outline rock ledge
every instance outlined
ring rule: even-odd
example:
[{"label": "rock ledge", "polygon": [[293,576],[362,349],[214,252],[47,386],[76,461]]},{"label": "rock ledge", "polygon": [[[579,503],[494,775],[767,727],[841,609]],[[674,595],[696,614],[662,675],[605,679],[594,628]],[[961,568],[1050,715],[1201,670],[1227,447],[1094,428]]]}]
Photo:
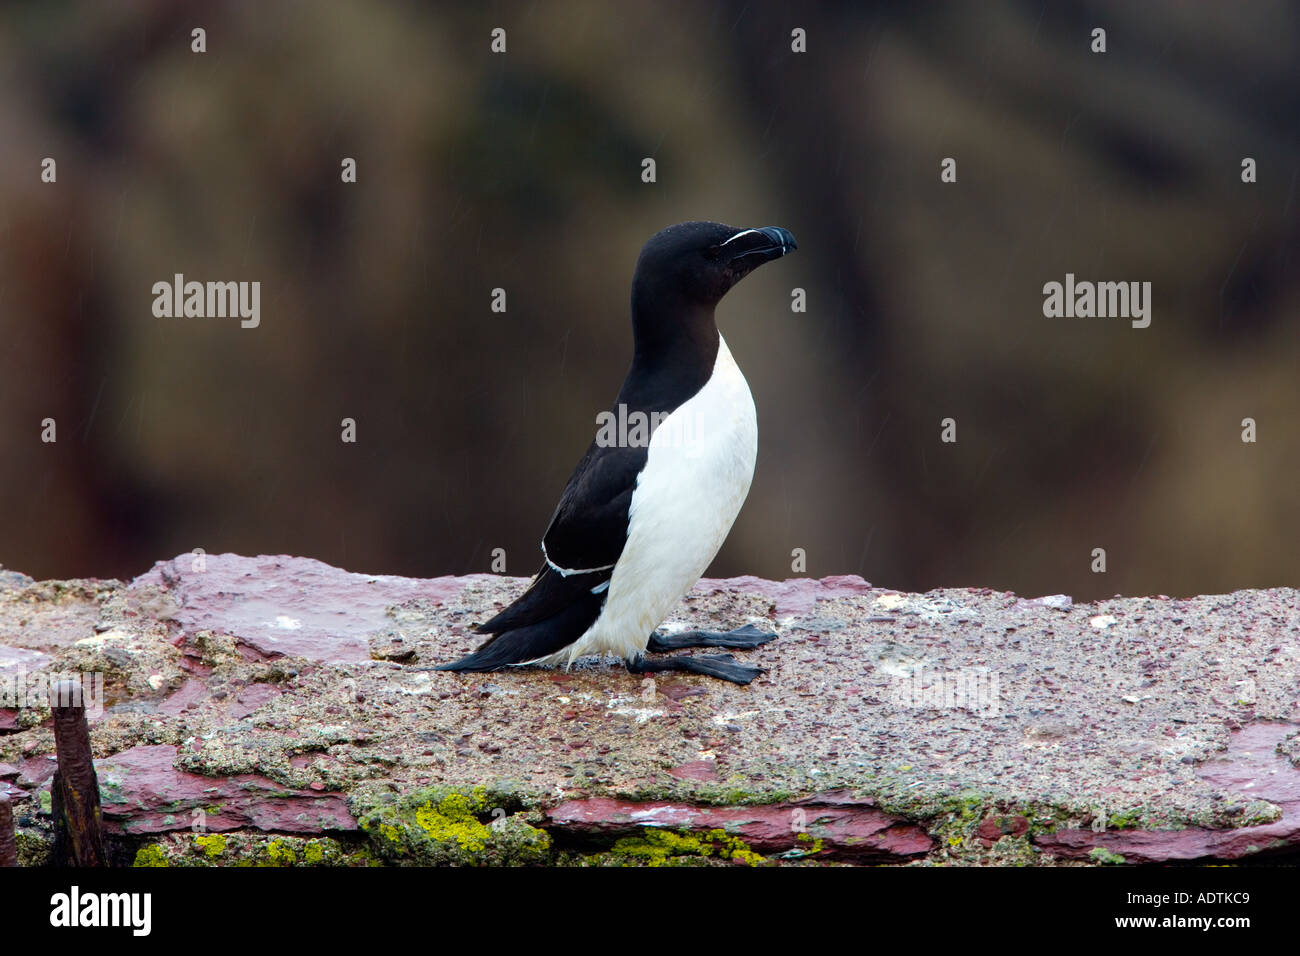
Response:
[{"label": "rock ledge", "polygon": [[412,863],[782,865],[913,863],[1135,864],[1300,855],[1300,609],[1294,589],[1274,589],[1189,598],[1119,598],[1078,606],[1062,595],[1029,600],[984,588],[900,594],[849,576],[774,582],[749,577],[702,581],[670,617],[670,625],[728,628],[750,622],[779,631],[779,640],[741,656],[769,670],[746,688],[681,674],[641,680],[609,660],[558,672],[529,668],[494,674],[456,675],[421,669],[453,658],[478,643],[472,629],[523,589],[524,580],[487,575],[421,580],[351,573],[305,558],[181,555],[130,581],[43,581],[0,569],[0,787],[14,798],[24,862],[48,860],[53,737],[41,690],[52,675],[81,674],[94,699],[91,729],[114,860],[145,865]]}]

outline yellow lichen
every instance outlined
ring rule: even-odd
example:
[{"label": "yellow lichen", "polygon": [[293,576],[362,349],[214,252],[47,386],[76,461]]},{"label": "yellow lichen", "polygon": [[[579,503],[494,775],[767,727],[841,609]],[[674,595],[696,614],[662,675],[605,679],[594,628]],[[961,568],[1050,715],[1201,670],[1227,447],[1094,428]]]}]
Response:
[{"label": "yellow lichen", "polygon": [[275,840],[267,846],[267,853],[274,865],[283,866],[291,866],[295,864],[297,860],[296,855],[292,849],[279,840]]},{"label": "yellow lichen", "polygon": [[612,849],[615,855],[627,856],[644,861],[649,866],[669,865],[676,857],[713,857],[734,860],[751,865],[758,865],[766,861],[763,856],[751,850],[744,841],[719,829],[711,830],[697,837],[688,831],[675,832],[657,828],[643,828],[641,837],[628,837],[617,840]]},{"label": "yellow lichen", "polygon": [[445,797],[435,809],[429,800],[416,810],[415,819],[418,826],[433,840],[439,842],[453,841],[464,850],[471,852],[482,851],[490,834],[486,827],[475,818],[469,798],[460,793],[452,793]]},{"label": "yellow lichen", "polygon": [[803,855],[811,855],[819,853],[823,850],[824,844],[824,840],[820,837],[815,837],[806,831],[802,831],[797,834],[796,838],[797,842],[804,843],[811,843],[812,847],[800,848]]},{"label": "yellow lichen", "polygon": [[195,845],[202,849],[205,855],[212,860],[218,857],[225,851],[226,845],[225,836],[218,834],[210,835],[196,835],[194,839]]},{"label": "yellow lichen", "polygon": [[133,863],[133,867],[167,867],[171,865],[165,857],[161,848],[156,843],[140,848],[135,857]]}]

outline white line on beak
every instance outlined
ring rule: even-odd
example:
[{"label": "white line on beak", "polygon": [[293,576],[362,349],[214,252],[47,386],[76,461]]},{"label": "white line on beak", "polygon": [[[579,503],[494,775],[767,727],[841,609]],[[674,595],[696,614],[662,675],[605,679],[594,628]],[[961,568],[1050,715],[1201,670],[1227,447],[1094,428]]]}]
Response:
[{"label": "white line on beak", "polygon": [[731,242],[748,234],[755,234],[760,231],[756,229],[746,229],[734,235],[721,244],[720,248],[724,247]]}]

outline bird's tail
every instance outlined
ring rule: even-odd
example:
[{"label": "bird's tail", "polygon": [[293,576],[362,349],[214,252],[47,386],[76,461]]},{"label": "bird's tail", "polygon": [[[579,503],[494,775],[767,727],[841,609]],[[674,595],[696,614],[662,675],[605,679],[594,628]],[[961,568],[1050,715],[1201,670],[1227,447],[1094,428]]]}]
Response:
[{"label": "bird's tail", "polygon": [[[478,672],[498,670],[510,665],[518,665],[542,661],[577,641],[598,617],[603,603],[603,595],[594,595],[589,592],[543,620],[517,626],[493,635],[473,652],[451,663],[439,666],[436,670]],[[493,626],[491,621],[480,630]]]},{"label": "bird's tail", "polygon": [[521,656],[519,642],[510,640],[511,636],[520,632],[516,631],[493,636],[473,652],[453,662],[437,666],[434,670],[462,672],[485,672],[499,670],[507,666],[525,663],[531,659]]}]

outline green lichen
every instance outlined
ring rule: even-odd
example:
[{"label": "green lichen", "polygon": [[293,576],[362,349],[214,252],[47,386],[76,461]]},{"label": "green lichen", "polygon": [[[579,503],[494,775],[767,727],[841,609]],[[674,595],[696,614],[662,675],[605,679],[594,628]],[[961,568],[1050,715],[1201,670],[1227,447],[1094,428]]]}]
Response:
[{"label": "green lichen", "polygon": [[780,855],[784,859],[798,859],[815,856],[824,850],[824,839],[807,831],[801,831],[796,834],[796,846]]},{"label": "green lichen", "polygon": [[121,804],[126,802],[121,782],[101,777],[99,781],[99,789],[101,804]]},{"label": "green lichen", "polygon": [[134,866],[209,867],[218,866],[255,867],[314,866],[369,866],[377,864],[369,846],[323,837],[311,838],[235,832],[195,836],[182,832],[169,834],[156,842],[141,847],[136,853]]},{"label": "green lichen", "polygon": [[415,812],[415,822],[433,841],[442,842],[453,840],[463,849],[471,853],[476,853],[483,850],[490,835],[489,831],[473,814],[473,802],[462,793],[452,793],[439,803],[436,810],[431,801],[427,801]]},{"label": "green lichen", "polygon": [[19,866],[26,867],[49,866],[53,864],[53,841],[44,837],[43,831],[29,832],[25,833],[20,830],[15,835],[15,840]]},{"label": "green lichen", "polygon": [[1244,807],[1239,818],[1235,822],[1235,826],[1256,826],[1276,822],[1284,815],[1281,807],[1268,801],[1262,800],[1256,800]]},{"label": "green lichen", "polygon": [[354,798],[352,811],[380,857],[389,862],[404,865],[524,865],[548,862],[551,851],[549,834],[528,824],[528,813],[508,814],[505,804],[518,799],[480,786],[467,790],[443,787],[428,788],[400,797],[373,795]]},{"label": "green lichen", "polygon": [[[943,811],[934,816],[911,817],[926,828],[938,846],[923,862],[940,866],[948,863],[1008,865],[1036,865],[1042,863],[1042,854],[1032,842],[1033,833],[1052,831],[1065,824],[1069,817],[1058,809],[1032,804],[1006,804],[985,793],[967,791],[942,802],[936,801],[932,808]],[[1001,829],[1011,816],[1023,816],[1028,824],[1028,830],[1020,835],[1002,834],[992,840],[980,839],[977,830],[985,820],[991,818],[998,821]],[[895,807],[891,811],[901,816]]]},{"label": "green lichen", "polygon": [[1097,863],[1104,865],[1122,865],[1127,862],[1124,856],[1115,853],[1100,847],[1096,847],[1091,850],[1089,854],[1089,859]]},{"label": "green lichen", "polygon": [[274,840],[266,848],[272,865],[281,866],[291,866],[296,864],[298,855],[282,840]]},{"label": "green lichen", "polygon": [[815,791],[818,787],[799,789],[769,785],[747,785],[742,777],[736,776],[726,781],[684,781],[672,778],[651,783],[638,782],[634,785],[607,789],[593,780],[586,781],[582,788],[593,795],[602,795],[632,802],[688,802],[700,806],[762,806],[793,800]]},{"label": "green lichen", "polygon": [[194,837],[194,844],[200,848],[209,859],[216,859],[222,855],[226,847],[225,837],[219,833],[210,835],[198,835]]},{"label": "green lichen", "polygon": [[166,867],[170,864],[161,846],[153,843],[140,848],[137,852],[133,862],[133,867]]},{"label": "green lichen", "polygon": [[20,709],[17,715],[17,722],[19,729],[28,730],[39,727],[47,723],[52,717],[52,709],[47,705],[37,705]]},{"label": "green lichen", "polygon": [[623,838],[616,841],[610,852],[616,857],[625,857],[647,866],[684,865],[696,865],[707,859],[729,860],[754,866],[766,863],[766,858],[755,852],[742,840],[718,828],[699,834],[686,830],[674,831],[658,828],[642,828],[641,836]]},{"label": "green lichen", "polygon": [[1131,829],[1137,827],[1143,819],[1142,809],[1135,807],[1106,815],[1105,820],[1107,828],[1122,829]]}]

